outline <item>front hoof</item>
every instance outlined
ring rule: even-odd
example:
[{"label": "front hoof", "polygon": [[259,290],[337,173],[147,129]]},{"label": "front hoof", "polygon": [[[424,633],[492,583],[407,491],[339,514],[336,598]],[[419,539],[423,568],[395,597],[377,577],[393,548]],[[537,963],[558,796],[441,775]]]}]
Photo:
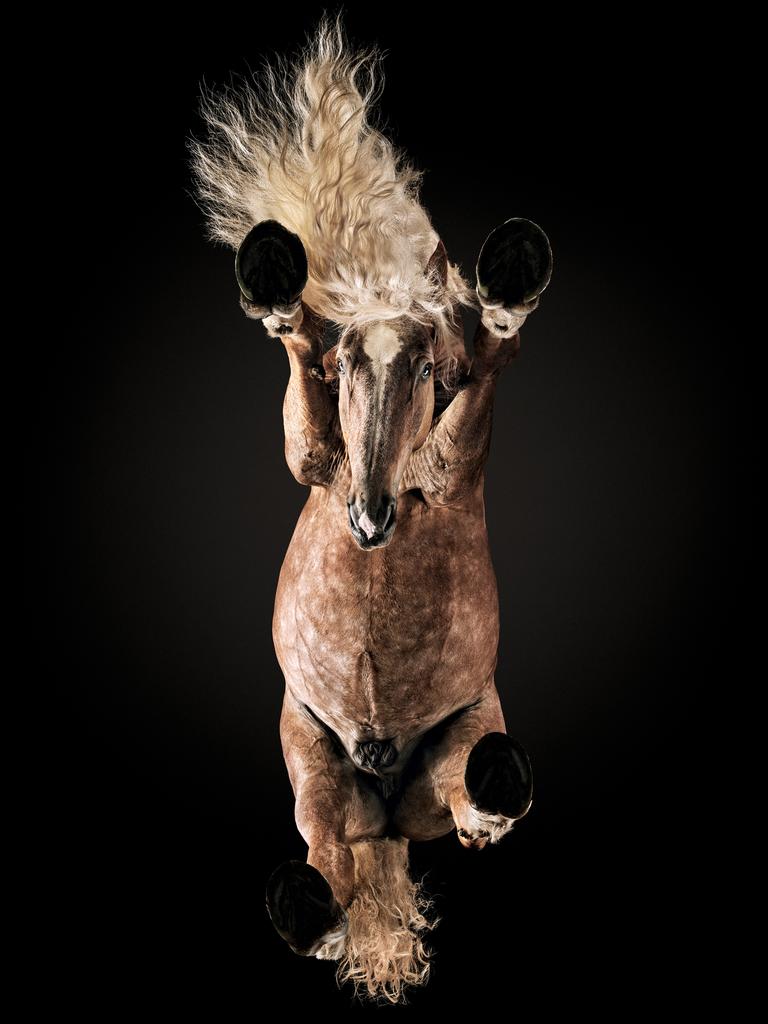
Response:
[{"label": "front hoof", "polygon": [[470,752],[465,771],[465,787],[471,803],[480,815],[497,816],[513,820],[523,817],[529,809],[532,801],[532,771],[529,758],[521,744],[505,733],[493,732],[481,737]]},{"label": "front hoof", "polygon": [[274,313],[291,313],[299,301],[308,279],[308,267],[305,249],[299,237],[274,220],[265,220],[254,226],[241,243],[236,254],[235,267],[237,282],[246,305],[264,316]]},{"label": "front hoof", "polygon": [[318,956],[323,959],[338,958],[343,947],[348,922],[347,914],[335,898],[328,882],[318,869],[304,861],[290,860],[277,867],[268,880],[266,891],[268,913],[276,930],[295,952],[303,956]]},{"label": "front hoof", "polygon": [[524,218],[511,218],[495,229],[488,235],[481,249],[476,266],[477,288],[478,297],[484,306],[508,309],[532,304],[549,284],[552,271],[552,253],[548,238],[542,229],[531,221]]}]

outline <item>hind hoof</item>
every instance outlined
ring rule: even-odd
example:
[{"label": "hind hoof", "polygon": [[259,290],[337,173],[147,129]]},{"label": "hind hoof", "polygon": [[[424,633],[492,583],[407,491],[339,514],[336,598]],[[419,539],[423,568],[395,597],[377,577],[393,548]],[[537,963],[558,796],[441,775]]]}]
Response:
[{"label": "hind hoof", "polygon": [[308,278],[308,267],[306,253],[299,236],[289,231],[275,220],[265,220],[254,226],[239,246],[235,262],[236,277],[246,311],[254,318],[264,318],[272,313],[290,315],[297,307]]},{"label": "hind hoof", "polygon": [[269,878],[266,889],[267,909],[275,929],[297,954],[304,956],[316,956],[322,959],[337,959],[342,954],[348,923],[347,914],[335,898],[330,885],[320,871],[303,861],[291,860],[280,865]]},{"label": "hind hoof", "polygon": [[508,819],[519,819],[527,813],[532,802],[532,769],[527,753],[517,741],[505,733],[493,732],[482,737],[471,750],[465,771],[465,787],[473,808],[482,815],[499,816]]},{"label": "hind hoof", "polygon": [[490,833],[483,828],[477,827],[476,831],[471,831],[462,827],[457,828],[457,835],[460,842],[466,849],[484,849],[490,838]]},{"label": "hind hoof", "polygon": [[552,271],[552,254],[548,238],[542,229],[531,221],[524,218],[511,218],[495,229],[488,235],[481,249],[476,266],[477,292],[482,304],[489,307],[501,307],[507,309],[524,306],[534,302],[549,284]]}]

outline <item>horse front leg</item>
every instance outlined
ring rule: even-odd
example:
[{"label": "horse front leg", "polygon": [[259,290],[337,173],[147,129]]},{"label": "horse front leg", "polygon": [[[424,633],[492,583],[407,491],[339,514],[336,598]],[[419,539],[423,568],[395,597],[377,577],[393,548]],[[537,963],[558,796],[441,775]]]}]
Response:
[{"label": "horse front leg", "polygon": [[507,734],[497,689],[494,683],[479,701],[467,708],[458,711],[428,735],[414,756],[393,817],[394,823],[403,836],[417,841],[437,838],[455,828],[460,842],[464,847],[481,849],[489,842],[496,843],[513,828],[515,822],[527,814],[532,802],[532,773],[529,758],[519,742]]},{"label": "horse front leg", "polygon": [[338,405],[325,382],[323,335],[326,322],[304,302],[301,296],[307,281],[307,264],[305,250],[299,238],[276,221],[262,221],[251,230],[239,247],[236,262],[236,275],[240,290],[240,305],[249,318],[262,320],[269,337],[280,339],[289,356],[290,375],[283,406],[286,460],[295,478],[302,484],[324,486],[333,483],[344,454],[344,445],[338,415]]},{"label": "horse front leg", "polygon": [[338,960],[343,951],[348,922],[347,909],[354,895],[355,869],[350,843],[381,835],[387,825],[384,805],[365,777],[358,772],[332,734],[286,689],[280,723],[281,742],[287,769],[296,800],[295,816],[298,829],[308,846],[307,861],[289,860],[274,870],[267,884],[267,908],[276,930],[298,954]]},{"label": "horse front leg", "polygon": [[520,345],[520,328],[539,303],[539,297],[549,282],[552,264],[549,243],[543,231],[530,221],[513,217],[488,234],[478,258],[476,291],[482,310],[474,338],[474,353],[469,372],[459,391],[434,425],[424,444],[411,455],[403,479],[403,489],[419,489],[428,506],[457,504],[477,484],[489,452],[496,383],[501,370],[517,355]]}]

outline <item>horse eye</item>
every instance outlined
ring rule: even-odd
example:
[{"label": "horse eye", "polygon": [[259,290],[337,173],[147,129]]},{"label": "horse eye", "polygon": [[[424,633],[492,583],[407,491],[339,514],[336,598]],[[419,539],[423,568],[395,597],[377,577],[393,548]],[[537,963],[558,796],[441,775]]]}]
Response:
[{"label": "horse eye", "polygon": [[430,375],[431,371],[434,365],[428,362],[421,371],[421,375],[422,379],[427,379]]},{"label": "horse eye", "polygon": [[342,374],[345,372],[344,369],[343,361],[340,357],[336,363],[339,373]]}]

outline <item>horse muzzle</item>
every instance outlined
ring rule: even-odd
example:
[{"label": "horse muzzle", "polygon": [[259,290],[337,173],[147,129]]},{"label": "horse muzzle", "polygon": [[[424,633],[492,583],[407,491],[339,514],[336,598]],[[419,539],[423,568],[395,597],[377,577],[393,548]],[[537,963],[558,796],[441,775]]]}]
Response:
[{"label": "horse muzzle", "polygon": [[375,506],[369,506],[366,502],[363,508],[359,508],[355,500],[348,501],[348,511],[350,526],[354,537],[359,546],[366,550],[384,546],[389,542],[394,531],[396,523],[396,499],[385,494]]}]

